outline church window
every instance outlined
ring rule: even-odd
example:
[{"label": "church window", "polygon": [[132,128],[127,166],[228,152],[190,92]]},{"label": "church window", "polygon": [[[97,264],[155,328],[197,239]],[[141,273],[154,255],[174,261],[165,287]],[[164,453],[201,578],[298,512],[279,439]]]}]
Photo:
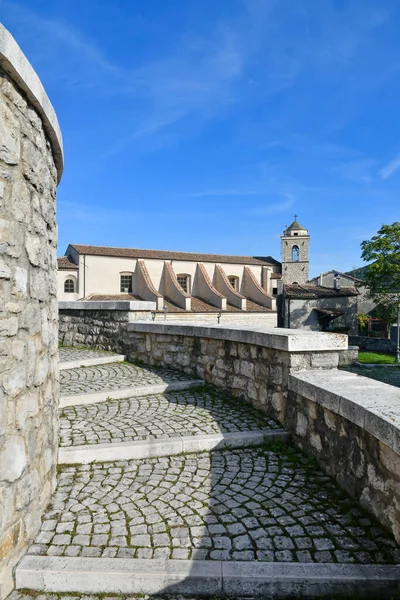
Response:
[{"label": "church window", "polygon": [[123,293],[132,293],[132,274],[130,273],[120,274],[120,292]]},{"label": "church window", "polygon": [[64,283],[64,292],[67,293],[74,293],[75,291],[75,285],[73,279],[66,279]]},{"label": "church window", "polygon": [[296,244],[292,249],[292,261],[295,262],[299,261],[299,248]]},{"label": "church window", "polygon": [[239,278],[236,276],[228,276],[228,279],[230,284],[234,290],[238,290]]},{"label": "church window", "polygon": [[176,276],[179,284],[185,293],[190,293],[190,276],[185,274],[180,274]]}]

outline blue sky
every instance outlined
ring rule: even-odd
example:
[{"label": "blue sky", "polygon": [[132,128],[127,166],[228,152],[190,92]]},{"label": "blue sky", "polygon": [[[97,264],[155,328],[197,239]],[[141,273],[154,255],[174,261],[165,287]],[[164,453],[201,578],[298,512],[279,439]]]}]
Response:
[{"label": "blue sky", "polygon": [[58,194],[59,255],[63,254],[69,242],[147,248],[273,256],[280,260],[280,235],[295,213],[311,233],[310,276],[331,268],[346,270],[360,264],[360,242],[371,237],[382,224],[399,220],[400,151],[400,2],[394,0],[55,0],[0,0],[0,19],[12,33],[38,73],[57,112],[64,138],[65,170]]}]

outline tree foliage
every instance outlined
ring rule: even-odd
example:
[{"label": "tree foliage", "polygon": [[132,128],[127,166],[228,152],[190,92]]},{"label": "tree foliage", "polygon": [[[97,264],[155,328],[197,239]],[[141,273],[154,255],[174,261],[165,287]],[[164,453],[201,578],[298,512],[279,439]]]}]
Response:
[{"label": "tree foliage", "polygon": [[394,301],[400,294],[400,222],[395,222],[390,225],[383,225],[376,235],[373,236],[371,240],[363,241],[361,245],[362,251],[362,258],[368,262],[372,261],[367,270],[365,280],[373,297],[379,296],[383,299]]}]

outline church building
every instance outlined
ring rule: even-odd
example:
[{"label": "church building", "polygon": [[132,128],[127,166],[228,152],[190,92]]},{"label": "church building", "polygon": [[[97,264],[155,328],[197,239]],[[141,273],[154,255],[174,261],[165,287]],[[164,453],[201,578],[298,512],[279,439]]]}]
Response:
[{"label": "church building", "polygon": [[95,300],[99,301],[142,300],[154,302],[158,312],[181,319],[227,314],[241,322],[255,321],[265,325],[297,328],[326,329],[328,323],[344,314],[340,307],[345,303],[342,298],[349,298],[358,293],[353,289],[335,290],[309,282],[309,232],[298,222],[296,214],[293,223],[285,229],[281,238],[282,263],[270,256],[235,256],[159,250],[150,250],[69,244],[65,256],[58,259],[58,299],[62,301]]}]

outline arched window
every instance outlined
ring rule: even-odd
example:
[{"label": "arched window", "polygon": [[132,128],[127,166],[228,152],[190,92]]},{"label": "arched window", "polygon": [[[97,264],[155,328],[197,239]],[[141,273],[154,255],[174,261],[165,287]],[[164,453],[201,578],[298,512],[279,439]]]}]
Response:
[{"label": "arched window", "polygon": [[67,293],[74,293],[75,291],[75,285],[74,280],[69,278],[70,279],[66,279],[64,283],[64,292]]},{"label": "arched window", "polygon": [[239,278],[236,276],[228,276],[229,283],[230,283],[233,289],[237,291],[239,286]]},{"label": "arched window", "polygon": [[131,271],[130,273],[126,272],[128,273],[121,273],[120,276],[120,292],[123,293],[132,293],[132,275]]},{"label": "arched window", "polygon": [[299,247],[296,245],[292,247],[292,261],[295,262],[299,261]]},{"label": "arched window", "polygon": [[190,293],[190,275],[186,274],[178,274],[177,277],[178,282],[181,287],[185,293]]}]

